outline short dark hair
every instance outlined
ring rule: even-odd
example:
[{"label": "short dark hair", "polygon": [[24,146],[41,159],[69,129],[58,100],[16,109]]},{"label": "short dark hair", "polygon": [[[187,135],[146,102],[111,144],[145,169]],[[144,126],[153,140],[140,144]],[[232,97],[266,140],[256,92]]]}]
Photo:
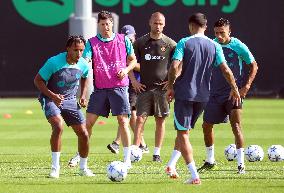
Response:
[{"label": "short dark hair", "polygon": [[191,16],[190,17],[188,21],[190,25],[191,23],[195,24],[200,27],[205,27],[207,24],[207,20],[205,15],[201,13],[196,13]]},{"label": "short dark hair", "polygon": [[230,28],[231,25],[229,20],[224,18],[221,18],[219,19],[215,22],[214,27],[218,27],[229,26]]},{"label": "short dark hair", "polygon": [[86,45],[86,41],[83,36],[79,35],[80,36],[74,35],[76,36],[69,36],[66,44],[66,47],[71,47],[74,42],[76,43],[74,44],[84,43],[82,44]]},{"label": "short dark hair", "polygon": [[99,12],[98,15],[98,22],[99,24],[100,20],[104,20],[109,19],[112,21],[113,21],[113,17],[111,13],[107,11],[103,10]]}]

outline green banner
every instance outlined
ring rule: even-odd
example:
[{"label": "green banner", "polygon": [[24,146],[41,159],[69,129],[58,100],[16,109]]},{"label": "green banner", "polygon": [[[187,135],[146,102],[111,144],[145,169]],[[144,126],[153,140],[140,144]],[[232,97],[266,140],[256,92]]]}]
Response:
[{"label": "green banner", "polygon": [[[240,0],[227,0],[227,2],[222,1],[222,3],[218,0],[181,0],[184,6],[190,7],[205,6],[221,6],[221,11],[224,13],[233,13],[237,8]],[[141,7],[148,3],[149,0],[120,0],[122,1],[116,0],[95,0],[93,1],[102,6],[109,7],[115,6],[120,3],[122,3],[122,13],[127,14],[131,13],[131,7]],[[168,6],[172,6],[175,2],[176,4],[176,0],[153,0],[156,5],[165,7]]]},{"label": "green banner", "polygon": [[14,6],[19,14],[28,21],[36,25],[43,26],[52,26],[60,24],[66,21],[74,10],[74,0],[14,0],[12,1],[14,5]]},{"label": "green banner", "polygon": [[[68,20],[72,12],[73,14],[75,0],[12,0],[13,3],[18,13],[24,18],[28,21],[36,25],[43,26],[52,26],[60,24]],[[218,0],[181,0],[184,6],[189,7],[195,7],[210,6],[214,7],[219,6],[221,7],[221,11],[228,14],[233,13],[237,8],[240,0],[227,0],[227,2],[222,1],[222,3]],[[93,0],[93,2],[101,6],[106,7],[112,7],[122,4],[122,14],[131,14],[131,7],[142,7],[147,4],[150,0]],[[169,7],[175,4],[177,0],[152,0],[158,6]]]}]

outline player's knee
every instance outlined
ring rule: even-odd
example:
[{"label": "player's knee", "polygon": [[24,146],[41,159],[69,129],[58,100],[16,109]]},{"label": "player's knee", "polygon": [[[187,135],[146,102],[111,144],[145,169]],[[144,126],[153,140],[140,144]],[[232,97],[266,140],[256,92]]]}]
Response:
[{"label": "player's knee", "polygon": [[136,123],[137,124],[143,124],[145,119],[143,116],[137,116]]},{"label": "player's knee", "polygon": [[241,129],[241,124],[238,122],[234,123],[231,123],[231,125],[232,129],[236,131],[240,131]]},{"label": "player's knee", "polygon": [[63,126],[60,124],[54,124],[52,127],[52,135],[59,136],[61,136],[63,132]]},{"label": "player's knee", "polygon": [[94,125],[95,122],[90,120],[87,120],[86,123],[86,127],[89,129],[87,130],[91,130]]},{"label": "player's knee", "polygon": [[240,123],[232,123],[231,125],[232,129],[235,134],[235,135],[240,136],[238,135],[242,135],[242,132]]},{"label": "player's knee", "polygon": [[160,125],[164,124],[165,120],[165,118],[163,117],[156,117],[155,119],[156,123]]},{"label": "player's knee", "polygon": [[188,131],[178,131],[178,135],[177,136],[178,140],[182,141],[187,140],[188,140]]},{"label": "player's knee", "polygon": [[117,119],[118,123],[123,123],[124,121],[124,117],[120,116],[117,116]]},{"label": "player's knee", "polygon": [[117,119],[119,125],[123,127],[123,128],[128,126],[129,119],[127,117],[123,116],[118,116]]},{"label": "player's knee", "polygon": [[78,137],[85,141],[88,141],[89,137],[87,129],[83,129],[77,133]]},{"label": "player's knee", "polygon": [[210,123],[203,122],[202,126],[203,130],[203,133],[206,134],[210,134],[212,132],[213,128],[213,124],[208,124]]}]

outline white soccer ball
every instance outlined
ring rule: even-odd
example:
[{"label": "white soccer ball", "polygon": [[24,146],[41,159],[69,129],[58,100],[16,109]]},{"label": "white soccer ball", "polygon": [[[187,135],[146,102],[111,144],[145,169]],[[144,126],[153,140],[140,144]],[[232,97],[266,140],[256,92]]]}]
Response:
[{"label": "white soccer ball", "polygon": [[131,149],[131,153],[130,158],[131,162],[139,162],[142,158],[142,154],[143,154],[141,149],[138,147],[133,147],[132,145]]},{"label": "white soccer ball", "polygon": [[227,146],[224,151],[225,156],[228,161],[232,161],[236,159],[237,157],[237,153],[236,146],[235,144],[231,144]]},{"label": "white soccer ball", "polygon": [[269,147],[268,152],[268,157],[270,161],[276,162],[280,161],[284,161],[284,147],[280,145],[271,145],[273,146]]},{"label": "white soccer ball", "polygon": [[120,182],[124,180],[126,178],[127,174],[127,168],[125,164],[123,162],[119,161],[114,161],[110,163],[107,167],[107,175],[110,180],[116,182]]},{"label": "white soccer ball", "polygon": [[246,159],[251,162],[262,161],[264,157],[264,153],[262,148],[260,146],[256,145],[251,145],[247,147],[244,152]]}]

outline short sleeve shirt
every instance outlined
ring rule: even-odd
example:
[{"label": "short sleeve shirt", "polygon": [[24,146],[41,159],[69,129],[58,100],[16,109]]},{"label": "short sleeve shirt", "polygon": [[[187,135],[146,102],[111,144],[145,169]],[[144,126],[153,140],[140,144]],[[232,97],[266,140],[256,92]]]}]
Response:
[{"label": "short sleeve shirt", "polygon": [[[232,37],[230,42],[227,44],[220,44],[222,48],[228,65],[232,71],[234,75],[237,86],[240,88],[245,84],[246,74],[244,74],[244,68],[243,64],[250,65],[255,59],[246,45],[236,38]],[[229,84],[226,81],[220,69],[214,69],[213,71],[211,89],[211,95],[216,96],[220,95],[224,96],[225,95],[229,95],[231,88]],[[215,42],[219,43],[217,39],[214,39]]]},{"label": "short sleeve shirt", "polygon": [[155,89],[153,88],[161,87],[161,83],[167,80],[168,70],[171,63],[171,58],[176,45],[175,41],[165,35],[162,36],[162,38],[157,40],[150,37],[150,34],[146,34],[140,38],[135,41],[134,45],[134,49],[137,60],[140,65],[140,82],[146,86],[146,90]]},{"label": "short sleeve shirt", "polygon": [[183,62],[181,75],[177,79],[174,85],[175,93],[175,98],[182,100],[198,102],[207,102],[209,98],[210,84],[211,77],[213,68],[216,67],[225,62],[225,58],[221,46],[201,33],[181,39],[178,43],[177,47],[173,56],[173,60],[179,60]]},{"label": "short sleeve shirt", "polygon": [[76,97],[77,89],[78,91],[79,82],[81,78],[87,78],[88,74],[88,64],[86,60],[85,59],[81,57],[77,63],[72,65],[68,64],[66,60],[67,53],[65,52],[57,55],[53,57],[49,58],[42,68],[39,70],[39,74],[46,82],[48,89],[57,94],[65,95],[63,96],[66,98],[72,98]]}]

